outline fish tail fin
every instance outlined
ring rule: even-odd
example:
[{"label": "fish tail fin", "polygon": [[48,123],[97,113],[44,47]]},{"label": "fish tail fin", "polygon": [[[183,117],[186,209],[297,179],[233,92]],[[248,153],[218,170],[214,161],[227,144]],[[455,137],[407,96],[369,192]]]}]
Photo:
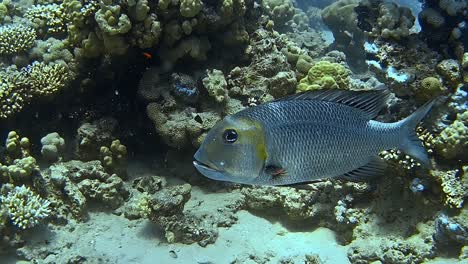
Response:
[{"label": "fish tail fin", "polygon": [[428,113],[438,98],[432,100],[427,102],[419,108],[413,113],[409,116],[402,120],[398,122],[402,130],[402,139],[401,143],[399,147],[407,154],[415,158],[422,164],[426,167],[430,168],[431,166],[430,160],[427,152],[423,144],[419,138],[416,132],[416,127],[421,121]]}]

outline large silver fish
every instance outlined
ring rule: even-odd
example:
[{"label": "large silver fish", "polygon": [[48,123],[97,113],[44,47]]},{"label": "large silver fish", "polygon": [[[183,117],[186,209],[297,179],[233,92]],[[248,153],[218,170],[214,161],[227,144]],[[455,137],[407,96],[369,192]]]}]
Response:
[{"label": "large silver fish", "polygon": [[389,93],[385,88],[372,91],[356,91],[330,90],[301,93],[251,108],[246,109],[226,118],[211,129],[194,157],[194,165],[200,173],[211,179],[238,183],[260,185],[284,185],[302,183],[327,178],[343,178],[353,180],[368,180],[382,173],[386,164],[378,155],[381,151],[396,148],[400,149],[417,159],[425,166],[431,166],[427,153],[415,132],[415,127],[431,109],[434,101],[428,102],[407,118],[396,123],[384,123],[372,120],[386,103]]}]

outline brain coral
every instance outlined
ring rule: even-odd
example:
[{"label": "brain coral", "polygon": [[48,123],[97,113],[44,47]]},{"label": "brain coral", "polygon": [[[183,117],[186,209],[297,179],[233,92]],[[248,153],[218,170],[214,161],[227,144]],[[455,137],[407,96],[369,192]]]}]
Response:
[{"label": "brain coral", "polygon": [[0,55],[10,55],[25,51],[31,48],[34,44],[36,37],[36,33],[34,29],[21,24],[8,24],[10,25],[0,26]]},{"label": "brain coral", "polygon": [[342,65],[337,63],[333,63],[326,61],[320,61],[311,67],[306,77],[302,78],[297,88],[298,92],[321,89],[348,89],[349,81],[348,77],[351,72]]}]

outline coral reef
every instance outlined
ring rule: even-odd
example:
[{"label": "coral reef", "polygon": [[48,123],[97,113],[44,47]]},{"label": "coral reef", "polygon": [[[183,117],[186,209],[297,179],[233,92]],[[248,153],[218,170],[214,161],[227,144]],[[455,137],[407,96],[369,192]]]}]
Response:
[{"label": "coral reef", "polygon": [[327,26],[332,31],[335,40],[334,43],[337,49],[343,51],[346,55],[347,62],[350,67],[358,71],[363,71],[366,67],[365,62],[365,55],[364,44],[366,40],[366,35],[358,26],[357,14],[354,10],[359,4],[359,2],[354,0],[340,0],[326,7],[322,12],[322,19]]},{"label": "coral reef", "polygon": [[207,73],[207,77],[203,78],[203,84],[206,89],[207,90],[209,95],[215,99],[218,103],[224,102],[227,98],[227,83],[223,73],[220,71],[215,69],[210,72],[209,70]]},{"label": "coral reef", "polygon": [[116,129],[117,124],[117,120],[110,118],[102,118],[91,123],[87,122],[83,123],[78,129],[76,139],[77,144],[75,154],[82,160],[94,160],[99,159],[100,155],[100,146],[108,146],[115,139],[113,133]]},{"label": "coral reef", "polygon": [[7,194],[0,196],[1,205],[2,209],[0,211],[4,213],[11,221],[15,225],[21,229],[25,229],[30,228],[36,225],[45,218],[48,217],[51,211],[49,207],[50,202],[42,198],[36,194],[28,187],[23,185],[19,187],[17,186],[10,190],[9,191],[2,187],[2,192]]},{"label": "coral reef", "polygon": [[297,91],[303,91],[323,89],[347,89],[349,86],[349,81],[348,77],[350,73],[343,65],[336,63],[331,63],[327,61],[319,61],[311,67],[306,77],[301,79],[297,87]]},{"label": "coral reef", "polygon": [[464,201],[467,196],[468,186],[468,180],[466,172],[466,166],[464,166],[462,170],[458,170],[442,171],[435,170],[431,171],[431,176],[436,178],[435,179],[439,182],[443,192],[444,196],[445,203],[448,207],[459,208],[463,208]]},{"label": "coral reef", "polygon": [[42,156],[46,161],[50,162],[54,162],[59,160],[62,156],[64,151],[65,145],[65,141],[57,132],[53,132],[48,134],[42,138],[41,137],[41,142],[42,146],[41,151]]},{"label": "coral reef", "polygon": [[33,47],[34,43],[36,39],[36,33],[34,29],[21,24],[11,24],[0,26],[0,55],[11,55],[26,51]]},{"label": "coral reef", "polygon": [[403,40],[409,36],[415,21],[415,18],[409,8],[398,6],[395,2],[375,1],[368,0],[364,1],[361,1],[355,9],[358,21],[358,26],[362,31],[366,32],[366,35],[373,38],[391,39],[395,41],[399,41]]},{"label": "coral reef", "polygon": [[122,179],[115,174],[107,174],[99,161],[90,161],[85,163],[80,161],[71,161],[67,162],[57,163],[53,165],[45,172],[44,176],[54,187],[60,190],[63,202],[69,205],[71,213],[78,219],[82,219],[86,217],[87,213],[86,207],[89,201],[98,202],[110,208],[115,209],[124,203],[128,196],[128,192],[124,186]]},{"label": "coral reef", "polygon": [[[464,111],[463,113],[457,114],[457,118],[447,127],[435,138],[435,145],[437,152],[443,157],[447,159],[458,157],[462,158],[466,156],[468,145],[467,146],[468,128],[467,126],[468,122],[468,111]],[[466,157],[462,159],[466,161]]]},{"label": "coral reef", "polygon": [[[228,229],[241,218],[239,210],[248,210],[261,217],[280,221],[285,230],[299,226],[304,231],[325,227],[334,231],[338,242],[349,249],[347,255],[351,263],[421,263],[440,256],[467,259],[466,197],[468,192],[467,139],[468,119],[467,104],[468,54],[466,50],[467,4],[458,0],[425,0],[418,18],[422,28],[420,33],[414,31],[415,18],[408,7],[381,0],[298,1],[286,0],[159,0],[95,1],[67,0],[15,1],[0,1],[0,126],[7,140],[0,151],[0,252],[10,251],[27,260],[46,258],[45,263],[82,262],[95,256],[70,256],[66,262],[52,258],[58,250],[45,242],[33,250],[34,243],[23,229],[33,229],[46,220],[49,224],[45,229],[52,234],[58,228],[73,229],[75,222],[87,222],[97,208],[129,222],[129,226],[145,222],[160,229],[165,240],[175,248],[195,243],[202,247],[215,244],[221,227]],[[325,180],[299,188],[226,185],[197,177],[190,166],[193,148],[199,146],[207,132],[220,120],[243,109],[299,92],[322,89],[372,89],[384,85],[392,92],[388,108],[377,118],[386,122],[398,121],[429,100],[440,97],[418,134],[431,158],[432,168],[423,168],[416,160],[396,148],[380,154],[390,165],[381,179],[366,184]],[[268,262],[270,256],[234,256],[238,262]],[[319,253],[311,251],[305,258],[311,263],[320,263]],[[140,163],[151,162],[150,172],[140,173]],[[284,256],[278,263],[293,263],[292,257]],[[335,38],[328,37],[325,24]],[[289,236],[286,230],[276,235]]]},{"label": "coral reef", "polygon": [[466,21],[468,5],[466,1],[450,0],[425,0],[423,9],[420,13],[418,19],[421,25],[421,34],[426,38],[429,45],[434,48],[448,55],[455,55],[460,60],[466,50],[466,34],[467,28],[462,21]]},{"label": "coral reef", "polygon": [[127,150],[125,145],[121,144],[120,140],[113,140],[110,147],[105,146],[101,146],[100,150],[101,160],[102,164],[108,173],[112,174],[116,174],[122,178],[126,178],[127,174],[126,170],[127,166]]}]

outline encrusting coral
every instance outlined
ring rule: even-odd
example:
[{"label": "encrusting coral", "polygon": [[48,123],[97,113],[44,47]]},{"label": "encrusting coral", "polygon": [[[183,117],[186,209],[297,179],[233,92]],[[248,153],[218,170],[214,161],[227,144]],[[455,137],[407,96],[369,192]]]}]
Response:
[{"label": "encrusting coral", "polygon": [[208,92],[209,96],[213,97],[216,101],[220,103],[225,101],[227,96],[227,82],[222,72],[218,70],[214,69],[211,71],[207,71],[207,77],[203,78],[203,84],[206,89]]},{"label": "encrusting coral", "polygon": [[351,72],[342,65],[337,63],[333,63],[326,61],[319,61],[311,67],[306,77],[302,78],[297,87],[297,91],[303,91],[323,89],[349,89],[349,81],[348,77]]},{"label": "encrusting coral", "polygon": [[457,170],[443,171],[435,170],[431,171],[431,175],[439,182],[442,188],[442,192],[446,195],[444,195],[445,204],[450,207],[455,208],[463,208],[464,201],[467,196],[468,188],[468,175],[466,171],[466,166],[464,166],[462,170]]},{"label": "encrusting coral", "polygon": [[437,153],[441,154],[444,158],[449,159],[457,157],[465,157],[462,159],[466,160],[467,155],[468,151],[468,111],[463,111],[465,112],[457,114],[457,118],[447,127],[435,138],[435,145]]},{"label": "encrusting coral", "polygon": [[41,152],[42,156],[45,160],[49,162],[53,162],[57,161],[62,157],[65,147],[65,140],[56,132],[52,132],[54,133],[50,133],[45,136],[40,140],[42,145]]}]

